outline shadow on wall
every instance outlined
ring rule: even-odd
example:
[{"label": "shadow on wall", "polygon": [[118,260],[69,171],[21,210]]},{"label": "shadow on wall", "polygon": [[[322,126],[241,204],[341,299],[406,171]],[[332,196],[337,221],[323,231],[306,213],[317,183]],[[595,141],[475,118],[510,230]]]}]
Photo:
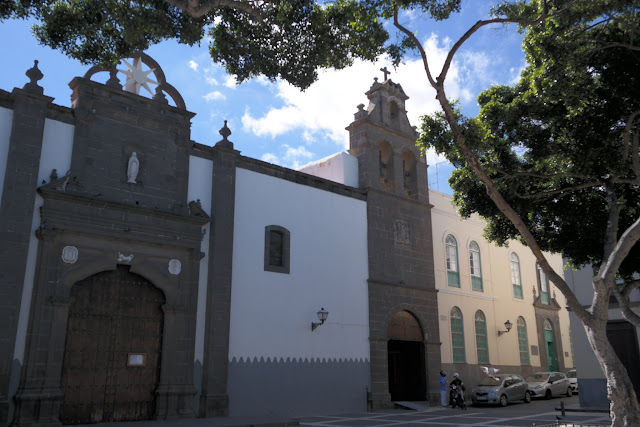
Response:
[{"label": "shadow on wall", "polygon": [[332,414],[353,411],[367,411],[367,389],[370,389],[370,364],[368,360],[360,359],[324,359],[268,358],[238,359],[234,357],[229,365],[228,390],[230,405],[229,416],[299,416],[311,414]]}]

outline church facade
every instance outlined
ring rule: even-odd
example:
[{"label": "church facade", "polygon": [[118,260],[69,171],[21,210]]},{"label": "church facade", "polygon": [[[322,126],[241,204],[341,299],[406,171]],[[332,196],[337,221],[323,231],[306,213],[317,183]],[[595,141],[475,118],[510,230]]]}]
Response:
[{"label": "church facade", "polygon": [[[136,94],[145,83],[130,76],[123,86],[115,70],[94,68],[71,82],[72,107],[57,106],[37,82],[42,76],[37,64],[26,73],[30,80],[24,87],[0,92],[0,292],[0,422],[9,425],[53,425],[132,420],[245,415],[293,416],[314,413],[334,413],[390,407],[395,400],[437,401],[441,354],[432,246],[432,228],[425,159],[415,146],[416,130],[409,124],[404,105],[407,97],[401,87],[390,80],[373,83],[349,127],[350,150],[298,172],[243,156],[234,148],[226,122],[220,131],[221,140],[212,147],[190,140],[190,113],[178,91],[168,83],[159,65],[145,54],[134,55],[132,69],[151,68],[158,85],[152,99]],[[110,74],[104,85],[93,78],[98,72]]]}]

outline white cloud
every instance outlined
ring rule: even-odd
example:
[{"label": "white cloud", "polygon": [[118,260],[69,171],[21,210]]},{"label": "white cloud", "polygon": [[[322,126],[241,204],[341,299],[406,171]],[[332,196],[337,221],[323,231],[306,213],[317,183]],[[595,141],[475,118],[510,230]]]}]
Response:
[{"label": "white cloud", "polygon": [[227,88],[230,88],[235,89],[237,86],[236,77],[233,75],[229,75],[231,76],[227,76],[225,81],[224,84]]},{"label": "white cloud", "polygon": [[306,149],[303,145],[296,148],[284,144],[283,146],[286,150],[284,156],[284,160],[294,169],[298,169],[302,164],[306,163],[314,157],[314,154]]},{"label": "white cloud", "polygon": [[267,162],[275,164],[278,164],[279,162],[279,158],[275,155],[271,153],[266,153],[261,156],[261,160]]},{"label": "white cloud", "polygon": [[188,63],[189,68],[193,69],[191,70],[197,71],[199,65],[198,64],[198,63],[193,60],[190,60]]},{"label": "white cloud", "polygon": [[205,76],[205,80],[208,85],[215,86],[219,85],[218,81],[212,76]]},{"label": "white cloud", "polygon": [[210,102],[216,100],[225,100],[226,96],[220,92],[218,91],[212,91],[203,96],[204,99],[208,102]]},{"label": "white cloud", "polygon": [[[304,140],[312,143],[321,139],[328,139],[343,148],[348,148],[348,133],[345,129],[345,118],[351,118],[357,110],[356,106],[360,103],[367,103],[363,93],[369,89],[374,77],[383,78],[379,68],[386,66],[391,70],[390,78],[395,82],[401,83],[405,92],[412,97],[405,103],[410,122],[414,125],[418,125],[420,116],[434,112],[439,109],[434,90],[429,86],[421,59],[404,61],[395,71],[387,60],[374,63],[357,61],[349,68],[342,70],[327,70],[320,73],[318,81],[303,92],[287,83],[280,81],[276,84],[277,96],[283,103],[282,107],[272,108],[260,117],[255,116],[247,109],[242,119],[243,129],[259,136],[269,135],[274,138],[294,130],[303,132]],[[472,92],[461,87],[459,63],[454,62],[450,68],[446,83],[447,95],[453,99],[469,100],[473,98]],[[442,65],[446,56],[446,45],[450,40],[441,42],[436,35],[431,35],[425,42],[424,46],[434,70]]]},{"label": "white cloud", "polygon": [[260,75],[254,79],[257,82],[261,85],[264,86],[268,86],[272,84],[272,83],[267,77],[263,75]]}]

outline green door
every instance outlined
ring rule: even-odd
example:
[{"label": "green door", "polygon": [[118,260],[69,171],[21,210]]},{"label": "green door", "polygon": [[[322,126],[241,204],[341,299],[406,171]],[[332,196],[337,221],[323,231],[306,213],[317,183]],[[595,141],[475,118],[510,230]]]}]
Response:
[{"label": "green door", "polygon": [[552,330],[545,330],[544,333],[547,353],[548,371],[557,371],[558,367],[557,366],[557,360],[553,332]]}]

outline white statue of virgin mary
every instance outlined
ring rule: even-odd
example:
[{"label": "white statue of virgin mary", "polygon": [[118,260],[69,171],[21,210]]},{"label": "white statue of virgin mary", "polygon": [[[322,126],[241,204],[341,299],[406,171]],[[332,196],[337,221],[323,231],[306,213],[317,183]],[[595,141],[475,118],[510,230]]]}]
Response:
[{"label": "white statue of virgin mary", "polygon": [[127,173],[128,183],[136,183],[136,179],[138,174],[139,168],[139,161],[137,157],[137,153],[133,152],[130,157],[128,163]]}]

